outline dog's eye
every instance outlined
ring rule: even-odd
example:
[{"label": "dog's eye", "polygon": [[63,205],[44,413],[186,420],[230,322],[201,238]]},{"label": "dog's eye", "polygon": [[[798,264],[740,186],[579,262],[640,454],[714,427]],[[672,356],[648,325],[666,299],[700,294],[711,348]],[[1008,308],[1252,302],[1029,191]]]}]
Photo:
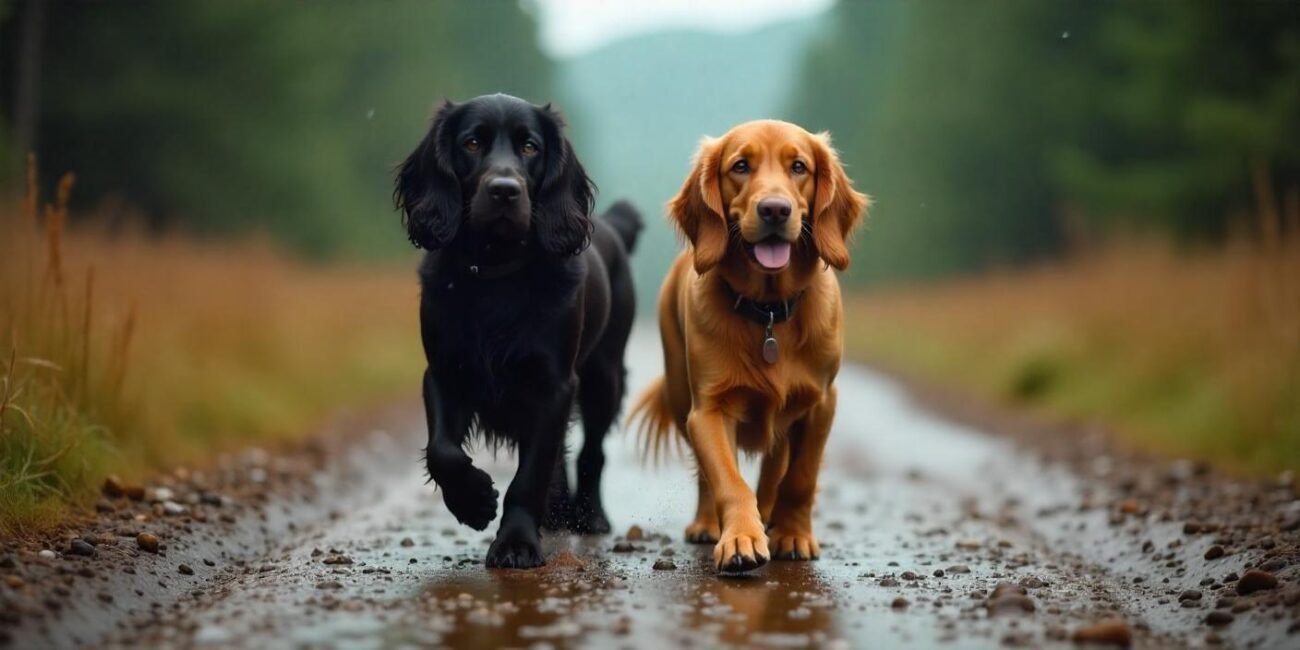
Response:
[{"label": "dog's eye", "polygon": [[531,141],[526,141],[522,147],[522,153],[526,156],[533,156],[537,154],[539,150],[536,144]]},{"label": "dog's eye", "polygon": [[467,151],[472,152],[476,152],[480,148],[480,144],[478,138],[470,137],[464,141],[463,148]]},{"label": "dog's eye", "polygon": [[794,174],[801,175],[807,173],[807,166],[803,161],[799,160],[795,160],[791,166],[791,170]]},{"label": "dog's eye", "polygon": [[750,169],[748,161],[744,159],[739,159],[731,167],[731,173],[744,174],[749,173]]}]

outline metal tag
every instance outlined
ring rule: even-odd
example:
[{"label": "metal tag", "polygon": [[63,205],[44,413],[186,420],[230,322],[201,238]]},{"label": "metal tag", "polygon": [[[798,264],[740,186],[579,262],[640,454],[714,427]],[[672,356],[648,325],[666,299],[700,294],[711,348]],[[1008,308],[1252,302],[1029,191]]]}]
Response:
[{"label": "metal tag", "polygon": [[764,360],[769,364],[774,364],[778,361],[779,355],[779,350],[777,341],[773,336],[769,335],[764,341],[762,347],[762,355]]}]

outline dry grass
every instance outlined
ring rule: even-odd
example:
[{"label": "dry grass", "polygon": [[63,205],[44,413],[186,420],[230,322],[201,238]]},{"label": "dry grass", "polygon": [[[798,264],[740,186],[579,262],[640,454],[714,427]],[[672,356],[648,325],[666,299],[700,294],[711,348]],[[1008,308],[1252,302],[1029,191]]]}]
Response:
[{"label": "dry grass", "polygon": [[0,362],[0,534],[11,535],[40,531],[92,502],[98,485],[108,471],[136,478],[175,464],[201,465],[218,451],[250,444],[270,446],[310,433],[312,426],[338,410],[371,402],[416,387],[422,364],[416,321],[418,288],[410,262],[390,267],[313,266],[281,254],[267,244],[203,244],[177,237],[162,239],[66,230],[66,199],[57,199],[37,218],[39,202],[30,190],[19,208],[0,211],[0,332],[4,360]]},{"label": "dry grass", "polygon": [[1300,213],[1292,196],[1284,220],[1277,210],[1263,212],[1255,232],[1214,250],[1179,250],[1169,244],[1150,240],[1111,244],[1046,267],[936,285],[855,296],[849,300],[849,354],[889,367],[997,399],[1031,405],[1057,417],[1094,419],[1109,425],[1126,441],[1155,452],[1206,459],[1242,473],[1300,468]]}]

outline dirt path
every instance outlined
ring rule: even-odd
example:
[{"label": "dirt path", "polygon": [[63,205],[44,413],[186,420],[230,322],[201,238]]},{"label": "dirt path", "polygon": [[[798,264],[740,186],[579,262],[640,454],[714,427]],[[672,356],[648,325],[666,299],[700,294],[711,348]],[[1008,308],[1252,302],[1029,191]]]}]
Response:
[{"label": "dirt path", "polygon": [[[130,647],[699,647],[1072,647],[1081,628],[1143,647],[1225,646],[1271,648],[1299,644],[1300,562],[1296,547],[1300,507],[1293,487],[1226,482],[1186,463],[1146,463],[1107,456],[1067,434],[1028,446],[952,423],[915,404],[896,383],[866,370],[849,366],[840,378],[841,405],[823,471],[816,519],[824,555],[815,563],[774,563],[747,578],[718,579],[709,568],[709,549],[680,542],[694,503],[694,479],[683,461],[656,468],[641,465],[633,436],[615,433],[607,442],[606,502],[617,531],[639,526],[643,538],[547,536],[548,567],[534,572],[485,570],[481,564],[490,536],[457,526],[416,463],[423,427],[419,414],[409,408],[382,433],[359,436],[348,454],[321,452],[294,460],[255,458],[238,464],[185,514],[145,519],[116,512],[104,517],[122,521],[93,557],[77,557],[64,547],[55,559],[40,559],[32,549],[11,550],[0,573],[19,575],[24,584],[1,586],[6,606],[4,633],[15,648],[88,644]],[[641,329],[632,344],[633,386],[644,385],[661,365],[653,332]],[[131,534],[160,525],[167,547],[161,555],[140,551]],[[510,479],[513,460],[476,454],[501,486]],[[270,489],[249,491],[240,486],[269,468]]]}]

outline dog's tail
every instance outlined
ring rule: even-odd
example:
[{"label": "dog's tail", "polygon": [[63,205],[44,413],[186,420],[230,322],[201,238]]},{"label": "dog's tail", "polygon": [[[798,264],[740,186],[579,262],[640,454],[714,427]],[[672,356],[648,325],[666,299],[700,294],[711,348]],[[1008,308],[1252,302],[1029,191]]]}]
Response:
[{"label": "dog's tail", "polygon": [[680,437],[674,434],[675,427],[667,390],[665,377],[661,376],[654,380],[637,399],[627,418],[629,424],[639,419],[638,436],[643,452],[643,458],[650,458],[657,463],[665,448],[671,447],[675,450],[679,449]]},{"label": "dog's tail", "polygon": [[625,200],[619,200],[610,206],[606,211],[603,218],[610,224],[620,237],[628,253],[633,251],[637,242],[640,232],[644,227],[642,218],[639,211],[629,202]]}]

